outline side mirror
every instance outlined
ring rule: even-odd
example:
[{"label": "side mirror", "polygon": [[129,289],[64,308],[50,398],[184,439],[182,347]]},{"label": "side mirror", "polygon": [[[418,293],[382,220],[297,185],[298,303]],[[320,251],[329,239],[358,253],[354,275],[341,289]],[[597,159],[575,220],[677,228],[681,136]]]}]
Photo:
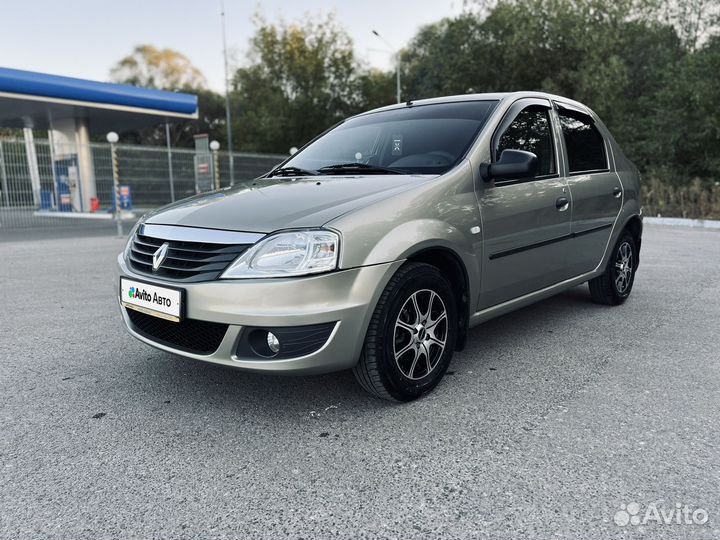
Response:
[{"label": "side mirror", "polygon": [[502,152],[499,161],[492,163],[483,163],[480,167],[480,173],[483,180],[488,182],[496,178],[501,178],[507,180],[511,180],[525,178],[530,178],[536,176],[538,172],[538,159],[535,154],[527,151],[507,149]]}]

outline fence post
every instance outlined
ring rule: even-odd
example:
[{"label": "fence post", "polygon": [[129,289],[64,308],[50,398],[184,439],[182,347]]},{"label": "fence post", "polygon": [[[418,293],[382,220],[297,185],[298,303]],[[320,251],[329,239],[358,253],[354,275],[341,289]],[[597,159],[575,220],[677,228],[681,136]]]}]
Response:
[{"label": "fence post", "polygon": [[116,145],[119,139],[118,134],[114,132],[109,132],[106,137],[108,142],[110,143],[113,183],[114,191],[114,218],[116,222],[118,238],[123,236],[120,205],[119,178],[119,166]]},{"label": "fence post", "polygon": [[54,131],[52,127],[52,118],[50,118],[50,127],[47,132],[48,134],[48,140],[50,161],[53,183],[53,190],[54,202],[53,206],[58,210],[60,204],[58,191],[58,184],[55,163],[55,144]]},{"label": "fence post", "polygon": [[172,159],[172,154],[170,138],[170,132],[169,123],[166,119],[165,128],[167,151],[168,166],[170,189],[170,194],[171,202],[175,202],[174,187],[174,179]]},{"label": "fence post", "polygon": [[210,148],[212,152],[213,162],[213,176],[216,190],[220,189],[219,161],[218,152],[220,145],[218,141],[214,140],[210,142]]},{"label": "fence post", "polygon": [[4,153],[2,143],[0,140],[0,179],[2,182],[3,197],[5,201],[5,205],[10,208],[9,192],[5,163]]}]

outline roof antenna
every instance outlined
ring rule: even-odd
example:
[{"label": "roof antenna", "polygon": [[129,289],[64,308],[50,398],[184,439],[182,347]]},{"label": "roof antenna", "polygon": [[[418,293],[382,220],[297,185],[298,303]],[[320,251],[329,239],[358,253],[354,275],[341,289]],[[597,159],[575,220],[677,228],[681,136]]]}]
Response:
[{"label": "roof antenna", "polygon": [[406,107],[412,107],[413,105],[413,104],[412,100],[408,100],[406,103]]}]

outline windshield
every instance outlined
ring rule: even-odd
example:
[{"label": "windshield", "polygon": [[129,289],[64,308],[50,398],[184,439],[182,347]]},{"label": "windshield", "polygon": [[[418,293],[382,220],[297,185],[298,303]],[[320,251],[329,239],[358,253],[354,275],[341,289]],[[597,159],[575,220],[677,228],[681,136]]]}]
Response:
[{"label": "windshield", "polygon": [[413,106],[369,114],[347,120],[313,142],[285,163],[280,170],[298,174],[305,172],[332,174],[374,172],[428,174],[441,174],[452,168],[463,156],[480,131],[497,101],[469,101],[463,102]]}]

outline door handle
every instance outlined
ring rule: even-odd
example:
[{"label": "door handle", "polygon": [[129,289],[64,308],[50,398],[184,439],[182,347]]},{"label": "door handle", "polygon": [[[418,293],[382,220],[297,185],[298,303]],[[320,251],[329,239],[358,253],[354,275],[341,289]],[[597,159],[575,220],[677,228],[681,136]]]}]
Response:
[{"label": "door handle", "polygon": [[568,209],[569,205],[569,199],[566,197],[559,197],[556,201],[555,205],[558,210],[562,212]]},{"label": "door handle", "polygon": [[616,198],[620,198],[622,194],[622,192],[621,188],[616,186],[616,187],[613,188],[613,196]]}]

